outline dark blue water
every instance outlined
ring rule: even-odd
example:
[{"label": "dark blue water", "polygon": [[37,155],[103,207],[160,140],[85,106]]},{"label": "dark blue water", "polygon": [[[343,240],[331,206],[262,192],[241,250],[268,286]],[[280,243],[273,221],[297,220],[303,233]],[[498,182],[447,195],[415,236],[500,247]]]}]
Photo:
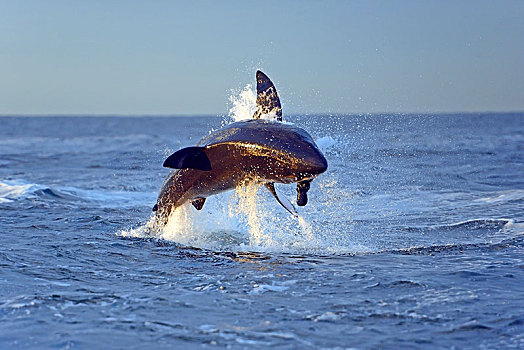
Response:
[{"label": "dark blue water", "polygon": [[[290,118],[311,132],[329,161],[329,170],[313,182],[308,206],[299,208],[301,219],[291,217],[264,188],[249,188],[212,197],[199,213],[191,207],[183,208],[165,231],[153,235],[147,227],[159,188],[169,171],[161,166],[166,156],[181,147],[195,144],[208,131],[221,125],[222,118],[0,118],[0,348],[171,348],[175,347],[284,348],[524,348],[524,114],[508,114],[416,116],[390,115]],[[295,193],[294,186],[279,186],[291,198]]]}]

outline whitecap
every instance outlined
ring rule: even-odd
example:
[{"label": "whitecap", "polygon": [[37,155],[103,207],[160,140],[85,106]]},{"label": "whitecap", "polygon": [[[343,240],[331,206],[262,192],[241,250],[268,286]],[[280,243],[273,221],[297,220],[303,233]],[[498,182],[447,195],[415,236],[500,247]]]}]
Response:
[{"label": "whitecap", "polygon": [[59,186],[53,187],[35,183],[31,183],[21,179],[16,180],[6,180],[0,181],[0,203],[9,203],[29,197],[37,197],[51,201],[59,200],[70,201],[85,201],[97,205],[110,208],[125,208],[134,207],[142,205],[152,205],[156,197],[156,193],[143,191],[123,191],[101,190],[86,189],[68,186]]},{"label": "whitecap", "polygon": [[43,188],[42,186],[36,184],[28,183],[24,181],[20,180],[5,180],[0,182],[0,203],[11,202],[15,200],[23,197],[30,193]]}]

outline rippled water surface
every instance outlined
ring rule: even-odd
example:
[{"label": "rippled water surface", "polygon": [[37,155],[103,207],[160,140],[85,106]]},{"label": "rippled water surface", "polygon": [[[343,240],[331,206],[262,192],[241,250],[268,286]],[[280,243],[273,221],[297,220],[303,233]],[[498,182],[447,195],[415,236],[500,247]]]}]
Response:
[{"label": "rippled water surface", "polygon": [[[222,118],[172,118],[76,117],[0,118],[0,348],[171,348],[175,347],[286,348],[524,348],[524,114],[414,116],[389,115],[287,118],[311,133],[329,161],[329,170],[312,183],[309,205],[298,208],[300,219],[292,218],[265,189],[252,186],[209,198],[201,212],[189,206],[179,209],[163,232],[148,234],[151,209],[168,170],[161,167],[164,159],[176,149],[196,144],[200,138],[223,123]],[[293,185],[279,186],[291,200],[296,193]]]}]

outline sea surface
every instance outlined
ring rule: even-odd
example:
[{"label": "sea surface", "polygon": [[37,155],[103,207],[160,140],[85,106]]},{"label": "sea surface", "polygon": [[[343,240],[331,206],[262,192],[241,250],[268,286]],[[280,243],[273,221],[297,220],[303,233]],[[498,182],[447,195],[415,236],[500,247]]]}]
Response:
[{"label": "sea surface", "polygon": [[[176,211],[163,231],[150,230],[151,210],[168,169],[162,167],[163,160],[174,151],[197,143],[200,138],[232,120],[227,117],[1,117],[0,124],[0,349],[170,349],[175,348],[384,349],[524,349],[524,113],[490,114],[418,115],[289,116],[286,120],[308,130],[326,155],[330,169],[312,182],[308,206],[298,208],[300,218],[291,217],[263,187],[250,186],[209,198],[201,212],[188,205]],[[293,202],[296,195],[294,184],[278,186]]]}]

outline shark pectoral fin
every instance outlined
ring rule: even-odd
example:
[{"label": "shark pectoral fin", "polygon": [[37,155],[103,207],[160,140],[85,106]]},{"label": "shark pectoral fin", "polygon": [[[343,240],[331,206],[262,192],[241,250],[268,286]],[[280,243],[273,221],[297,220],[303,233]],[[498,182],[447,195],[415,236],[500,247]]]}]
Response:
[{"label": "shark pectoral fin", "polygon": [[201,210],[205,204],[206,198],[197,198],[191,202],[194,207],[198,210]]},{"label": "shark pectoral fin", "polygon": [[188,147],[180,150],[176,152],[171,155],[164,161],[163,166],[168,168],[181,169],[188,168],[206,171],[210,171],[212,169],[211,166],[210,161],[205,152],[205,147]]},{"label": "shark pectoral fin", "polygon": [[274,115],[278,121],[282,121],[282,110],[280,101],[275,87],[271,80],[261,71],[257,71],[256,75],[257,85],[257,110],[253,116],[254,119],[259,119],[265,115]]},{"label": "shark pectoral fin", "polygon": [[266,183],[265,186],[273,195],[278,202],[290,213],[297,218],[298,214],[296,210],[290,201],[286,197],[281,194],[278,193],[275,188],[274,183]]}]

